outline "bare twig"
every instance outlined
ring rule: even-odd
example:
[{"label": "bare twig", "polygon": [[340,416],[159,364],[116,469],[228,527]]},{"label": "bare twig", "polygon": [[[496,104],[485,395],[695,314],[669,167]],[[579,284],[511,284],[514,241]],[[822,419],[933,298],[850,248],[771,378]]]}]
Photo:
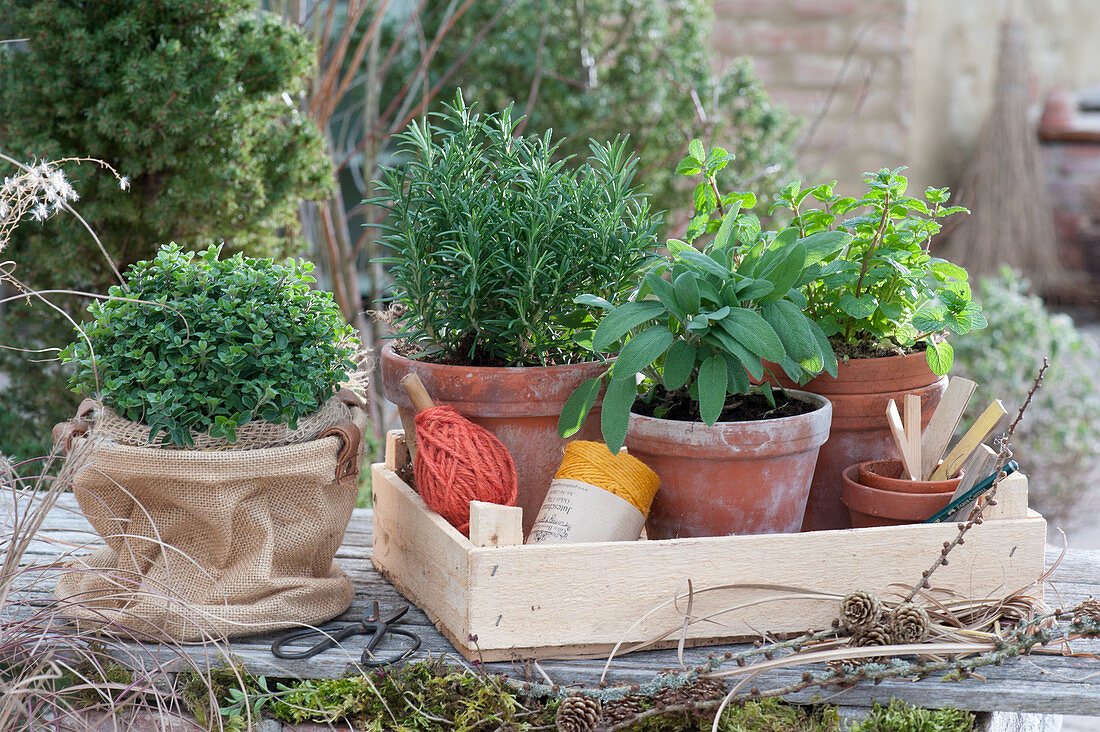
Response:
[{"label": "bare twig", "polygon": [[958,524],[958,533],[953,540],[945,545],[930,568],[924,571],[919,581],[913,586],[906,599],[911,600],[923,589],[927,587],[932,574],[940,567],[947,565],[949,552],[964,542],[965,535],[974,526],[983,523],[982,513],[987,505],[995,505],[995,495],[1000,482],[1006,475],[1003,468],[1010,455],[1008,447],[1012,436],[1022,418],[1034,395],[1041,386],[1044,374],[1050,363],[1044,356],[1043,363],[1025,400],[1006,434],[1000,440],[1000,450],[996,477],[983,502],[979,502],[971,512],[966,521]]},{"label": "bare twig", "polygon": [[852,60],[867,34],[880,22],[880,18],[872,18],[864,24],[856,34],[846,52],[845,56],[822,105],[807,128],[798,145],[796,159],[800,158],[812,142],[821,123],[832,107],[845,77]]}]

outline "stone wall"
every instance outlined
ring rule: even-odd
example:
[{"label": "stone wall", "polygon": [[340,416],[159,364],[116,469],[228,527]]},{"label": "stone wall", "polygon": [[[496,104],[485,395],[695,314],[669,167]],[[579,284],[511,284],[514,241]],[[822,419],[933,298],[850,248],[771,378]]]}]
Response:
[{"label": "stone wall", "polygon": [[799,162],[808,179],[840,178],[848,191],[859,189],[853,182],[865,170],[908,165],[914,186],[957,184],[991,102],[1001,19],[1012,9],[1029,29],[1036,115],[1044,94],[1053,86],[1076,88],[1100,82],[1100,2],[1096,0],[724,0],[715,0],[714,46],[721,57],[754,56],[758,72],[775,98],[809,120],[811,135]]}]

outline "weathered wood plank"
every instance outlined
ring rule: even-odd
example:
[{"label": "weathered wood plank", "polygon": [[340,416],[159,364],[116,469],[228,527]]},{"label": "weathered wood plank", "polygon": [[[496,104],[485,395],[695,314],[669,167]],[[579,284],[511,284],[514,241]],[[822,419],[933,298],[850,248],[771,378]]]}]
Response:
[{"label": "weathered wood plank", "polygon": [[[1087,714],[1100,715],[1100,679],[1089,676],[1098,669],[1091,659],[1054,656],[1034,656],[998,667],[983,669],[988,681],[948,682],[931,678],[917,683],[897,680],[840,691],[813,689],[788,697],[792,701],[808,702],[817,697],[848,705],[864,705],[893,696],[929,706],[953,705],[971,710]],[[232,640],[229,644],[192,645],[180,648],[147,644],[123,644],[113,652],[123,663],[157,663],[181,670],[192,664],[203,668],[222,664],[226,655],[232,655],[254,673],[277,677],[330,678],[342,674],[358,657],[355,644],[304,661],[281,661],[268,652],[274,635]],[[369,564],[373,535],[371,510],[356,509],[337,560],[355,583],[356,595],[351,608],[338,620],[349,621],[359,618],[370,601],[377,598],[385,615],[409,603]],[[1100,552],[1069,550],[1050,578],[1046,598],[1052,604],[1071,605],[1091,595],[1100,595]],[[33,565],[53,562],[62,550],[62,543],[91,543],[87,526],[70,497],[62,497],[25,561]],[[677,667],[675,651],[647,651],[615,659],[607,678],[613,683],[635,683],[649,679],[659,672]],[[598,682],[604,665],[602,660],[542,661],[538,665],[556,682],[563,684],[592,684]],[[447,655],[455,663],[465,663],[423,612],[414,607],[404,618],[422,636],[423,644],[416,657]],[[27,603],[45,603],[52,599],[52,587],[59,570],[33,570],[24,578],[33,585],[20,594]],[[530,664],[519,658],[512,662],[486,664],[487,670],[540,681],[541,677]],[[796,681],[804,669],[771,672],[751,682],[760,688],[772,688]],[[744,650],[743,644],[684,650],[687,667],[703,663],[710,653]],[[24,618],[42,608],[15,605],[7,609]],[[1100,641],[1080,645],[1081,650],[1100,652]],[[1046,559],[1048,567],[1058,556],[1059,549],[1048,549]]]}]

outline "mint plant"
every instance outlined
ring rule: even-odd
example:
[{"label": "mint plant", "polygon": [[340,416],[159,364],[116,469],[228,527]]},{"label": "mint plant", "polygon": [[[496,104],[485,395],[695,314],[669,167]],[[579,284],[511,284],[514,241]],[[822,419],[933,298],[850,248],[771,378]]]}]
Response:
[{"label": "mint plant", "polygon": [[[764,233],[755,215],[741,213],[757,204],[752,193],[720,194],[712,176],[730,157],[719,147],[706,154],[700,141],[692,141],[688,156],[677,168],[682,174],[704,176],[694,192],[695,212],[686,242],[674,239],[667,241],[669,255],[648,267],[634,300],[617,306],[591,293],[577,298],[577,303],[605,310],[590,343],[595,352],[618,351],[618,356],[605,373],[584,383],[569,398],[558,425],[562,436],[575,435],[606,384],[600,425],[608,447],[617,454],[625,439],[631,409],[640,400],[658,417],[671,416],[672,406],[686,400],[698,406],[690,415],[711,426],[719,420],[730,396],[759,391],[774,409],[777,404],[769,383],[755,388],[749,379],[764,380],[765,360],[777,363],[790,376],[827,371],[835,376],[837,363],[825,332],[804,313],[807,303],[802,291],[810,267],[848,244],[851,237],[844,232],[824,231],[802,237],[796,228]],[[698,250],[690,243],[710,230],[715,234]]]},{"label": "mint plant", "polygon": [[150,425],[150,440],[163,429],[168,441],[180,446],[192,446],[191,430],[234,441],[237,427],[258,418],[295,427],[298,419],[319,409],[353,368],[354,338],[330,294],[311,289],[313,265],[303,260],[279,264],[269,259],[251,259],[239,254],[219,261],[220,247],[211,247],[197,255],[171,243],[161,249],[153,260],[138,262],[127,271],[128,292],[117,286],[110,288],[111,299],[91,304],[92,321],[83,327],[88,340],[78,339],[61,353],[62,360],[77,367],[69,383],[77,392],[96,397],[128,419]]},{"label": "mint plant", "polygon": [[[930,369],[937,375],[947,374],[953,362],[953,348],[943,338],[948,331],[961,335],[987,325],[979,305],[973,302],[966,270],[928,252],[931,238],[942,229],[942,219],[968,210],[959,206],[946,206],[950,194],[946,188],[928,188],[922,199],[906,195],[907,181],[899,169],[863,174],[868,190],[861,198],[841,197],[832,190],[835,182],[802,189],[797,181],[784,188],[773,208],[789,209],[795,215],[791,223],[802,237],[835,230],[852,234],[851,244],[813,264],[803,280],[807,314],[820,326],[841,355],[874,355],[880,350],[894,351],[924,347]],[[821,206],[807,207],[808,198]]]},{"label": "mint plant", "polygon": [[412,124],[399,137],[403,166],[386,170],[379,184],[385,195],[373,202],[391,211],[383,242],[391,253],[380,260],[387,265],[394,284],[392,300],[406,306],[397,336],[418,345],[439,362],[514,366],[559,364],[589,359],[593,354],[576,343],[575,336],[593,326],[588,311],[574,304],[575,296],[588,292],[610,303],[621,302],[636,283],[638,271],[656,249],[659,218],[632,184],[638,161],[627,152],[626,140],[591,144],[592,158],[578,168],[557,157],[552,135],[517,137],[518,120],[509,109],[486,116],[473,112],[459,96],[445,112]]}]

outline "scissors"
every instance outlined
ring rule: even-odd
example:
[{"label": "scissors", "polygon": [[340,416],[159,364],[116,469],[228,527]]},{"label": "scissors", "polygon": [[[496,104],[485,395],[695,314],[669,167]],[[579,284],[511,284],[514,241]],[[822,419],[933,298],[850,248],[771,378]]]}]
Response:
[{"label": "scissors", "polygon": [[[386,621],[380,620],[378,602],[374,600],[360,621],[342,626],[328,626],[315,629],[307,628],[291,631],[277,639],[271,646],[272,655],[282,659],[305,659],[319,654],[326,650],[340,646],[342,641],[357,635],[371,636],[361,656],[361,666],[378,667],[398,662],[411,656],[420,646],[421,638],[411,631],[392,627],[410,610],[408,605]],[[379,658],[373,652],[387,636],[401,636],[412,641],[411,645],[389,657]],[[322,639],[314,645],[303,650],[288,650],[287,647],[301,640],[318,636]]]}]

